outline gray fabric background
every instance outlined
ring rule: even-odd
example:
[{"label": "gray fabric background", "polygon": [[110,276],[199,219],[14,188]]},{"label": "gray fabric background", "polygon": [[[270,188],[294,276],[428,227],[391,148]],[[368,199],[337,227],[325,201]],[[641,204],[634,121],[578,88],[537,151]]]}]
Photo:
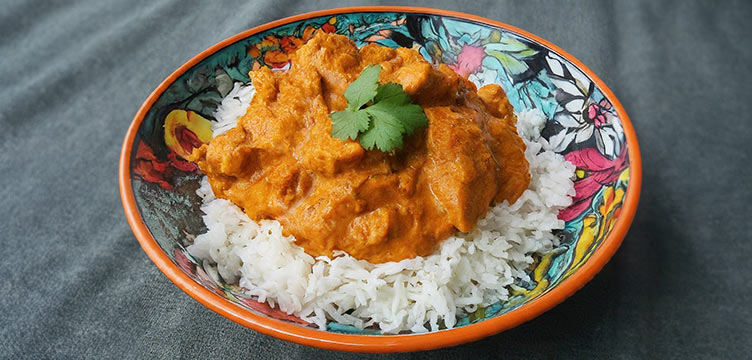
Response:
[{"label": "gray fabric background", "polygon": [[166,1],[112,2],[94,1],[4,1],[0,9],[0,334],[0,358],[348,358],[352,357],[441,359],[470,358],[747,358],[752,351],[752,239],[750,228],[752,129],[752,55],[752,3],[739,1],[665,2],[435,1],[414,4],[469,12],[515,25],[552,41],[584,62],[607,83],[622,102],[636,126],[644,161],[643,195],[634,224],[617,254],[596,278],[567,301],[529,323],[478,342],[434,352],[378,356],[339,353],[300,346],[256,333],[215,314],[179,290],[146,257],[125,221],[117,188],[117,162],[124,133],[141,103],[168,74],[202,50],[249,27],[301,12],[355,4],[332,1],[266,1],[204,2]]}]

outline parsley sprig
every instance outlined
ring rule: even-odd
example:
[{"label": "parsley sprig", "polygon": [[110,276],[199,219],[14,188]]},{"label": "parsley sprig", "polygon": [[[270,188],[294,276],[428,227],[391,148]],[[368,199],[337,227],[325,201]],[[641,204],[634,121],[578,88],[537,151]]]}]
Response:
[{"label": "parsley sprig", "polygon": [[375,147],[384,152],[389,152],[403,146],[403,134],[412,135],[418,129],[427,126],[428,120],[422,108],[416,104],[412,104],[410,97],[406,94],[400,84],[394,83],[378,84],[381,65],[372,65],[365,68],[357,79],[350,84],[343,95],[348,101],[347,109],[329,114],[332,121],[332,128],[331,135],[342,140],[350,139],[358,141],[366,150],[371,150]]}]

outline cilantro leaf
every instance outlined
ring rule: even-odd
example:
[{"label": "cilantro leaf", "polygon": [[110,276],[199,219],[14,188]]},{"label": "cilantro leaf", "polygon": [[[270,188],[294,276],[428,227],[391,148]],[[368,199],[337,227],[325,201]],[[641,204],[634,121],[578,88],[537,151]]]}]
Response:
[{"label": "cilantro leaf", "polygon": [[402,135],[404,128],[400,120],[387,112],[369,111],[370,107],[364,109],[371,118],[371,125],[368,130],[360,134],[359,138],[359,142],[366,150],[371,150],[375,147],[384,152],[389,152],[396,148],[401,148],[402,144]]},{"label": "cilantro leaf", "polygon": [[401,84],[395,83],[389,83],[379,85],[376,92],[373,103],[387,102],[400,105],[410,103],[411,101],[410,97],[405,93]]},{"label": "cilantro leaf", "polygon": [[401,85],[396,83],[388,83],[378,87],[376,96],[373,104],[365,110],[371,109],[369,114],[377,113],[389,113],[393,116],[397,117],[402,123],[406,133],[410,135],[414,134],[415,130],[428,125],[428,120],[422,108],[418,105],[412,104],[409,96],[404,91]]},{"label": "cilantro leaf", "polygon": [[359,133],[367,130],[370,124],[370,120],[366,112],[360,111],[351,111],[347,109],[342,111],[336,112],[329,115],[332,120],[332,125],[331,136],[343,140],[343,141],[349,138],[355,140]]},{"label": "cilantro leaf", "polygon": [[423,110],[419,105],[413,104],[408,104],[397,106],[387,103],[381,102],[367,108],[365,109],[372,117],[389,115],[398,119],[402,125],[405,133],[409,135],[413,135],[417,129],[426,127],[428,124],[428,120]]},{"label": "cilantro leaf", "polygon": [[331,136],[343,140],[351,139],[356,140],[367,150],[371,150],[375,147],[384,152],[389,152],[403,146],[403,134],[413,135],[419,128],[428,126],[428,120],[423,110],[419,105],[413,104],[409,95],[404,92],[402,85],[395,83],[387,83],[379,86],[378,80],[381,69],[381,65],[372,65],[365,68],[359,77],[349,85],[345,92],[345,96],[348,101],[347,109],[329,114],[332,121],[332,127]]},{"label": "cilantro leaf", "polygon": [[360,76],[349,85],[344,94],[345,97],[348,101],[348,109],[352,111],[358,111],[364,105],[375,97],[377,93],[378,82],[381,69],[381,65],[372,65],[367,67],[361,72]]}]

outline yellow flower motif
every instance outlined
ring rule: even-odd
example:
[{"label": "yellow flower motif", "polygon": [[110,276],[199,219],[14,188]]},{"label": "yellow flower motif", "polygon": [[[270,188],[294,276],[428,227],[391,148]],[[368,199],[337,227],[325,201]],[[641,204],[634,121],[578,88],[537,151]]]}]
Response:
[{"label": "yellow flower motif", "polygon": [[181,157],[185,158],[190,155],[194,148],[210,141],[212,137],[211,122],[200,115],[192,111],[178,110],[173,110],[166,116],[164,124],[164,136],[165,144],[174,152]]},{"label": "yellow flower motif", "polygon": [[574,268],[578,268],[581,263],[589,257],[590,251],[595,242],[596,242],[600,227],[597,217],[594,215],[588,215],[583,220],[583,229],[575,249],[575,255],[573,259]]},{"label": "yellow flower motif", "polygon": [[[583,229],[578,239],[574,254],[572,261],[572,265],[564,276],[569,276],[579,268],[590,256],[593,252],[594,248],[603,241],[615,224],[621,209],[620,205],[622,204],[625,194],[625,188],[621,186],[617,187],[613,186],[609,186],[603,190],[603,202],[598,209],[598,214],[592,214],[588,215],[583,218]],[[627,169],[620,174],[619,179],[625,181],[629,179],[629,170]]]},{"label": "yellow flower motif", "polygon": [[[515,306],[530,299],[535,298],[549,288],[549,281],[545,276],[552,264],[552,260],[557,256],[563,252],[561,251],[554,250],[540,257],[536,264],[535,262],[530,266],[534,267],[532,279],[536,284],[535,288],[529,290],[522,288],[510,288],[510,298],[507,305],[510,306]],[[525,295],[520,298],[519,295]]]}]

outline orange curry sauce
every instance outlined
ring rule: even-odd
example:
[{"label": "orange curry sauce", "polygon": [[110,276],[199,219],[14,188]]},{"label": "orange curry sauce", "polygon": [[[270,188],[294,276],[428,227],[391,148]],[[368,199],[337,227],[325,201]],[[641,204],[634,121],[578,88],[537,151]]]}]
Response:
[{"label": "orange curry sauce", "polygon": [[[234,128],[195,150],[190,157],[208,177],[215,194],[240,206],[251,219],[276,219],[306,252],[313,256],[330,255],[336,250],[343,250],[356,258],[378,263],[432,254],[441,241],[456,231],[469,232],[492,205],[505,200],[513,203],[529,185],[530,175],[524,153],[525,145],[516,133],[514,112],[502,89],[496,85],[487,85],[479,89],[444,65],[432,66],[415,50],[403,48],[396,49],[370,44],[360,49],[345,36],[319,32],[292,56],[292,66],[287,72],[274,72],[264,67],[249,73],[256,92],[246,113]],[[392,153],[363,149],[357,141],[344,141],[330,136],[332,124],[329,114],[346,108],[345,89],[370,64],[381,64],[380,83],[396,82],[424,109],[429,121],[428,127],[405,139],[403,148]]]}]

